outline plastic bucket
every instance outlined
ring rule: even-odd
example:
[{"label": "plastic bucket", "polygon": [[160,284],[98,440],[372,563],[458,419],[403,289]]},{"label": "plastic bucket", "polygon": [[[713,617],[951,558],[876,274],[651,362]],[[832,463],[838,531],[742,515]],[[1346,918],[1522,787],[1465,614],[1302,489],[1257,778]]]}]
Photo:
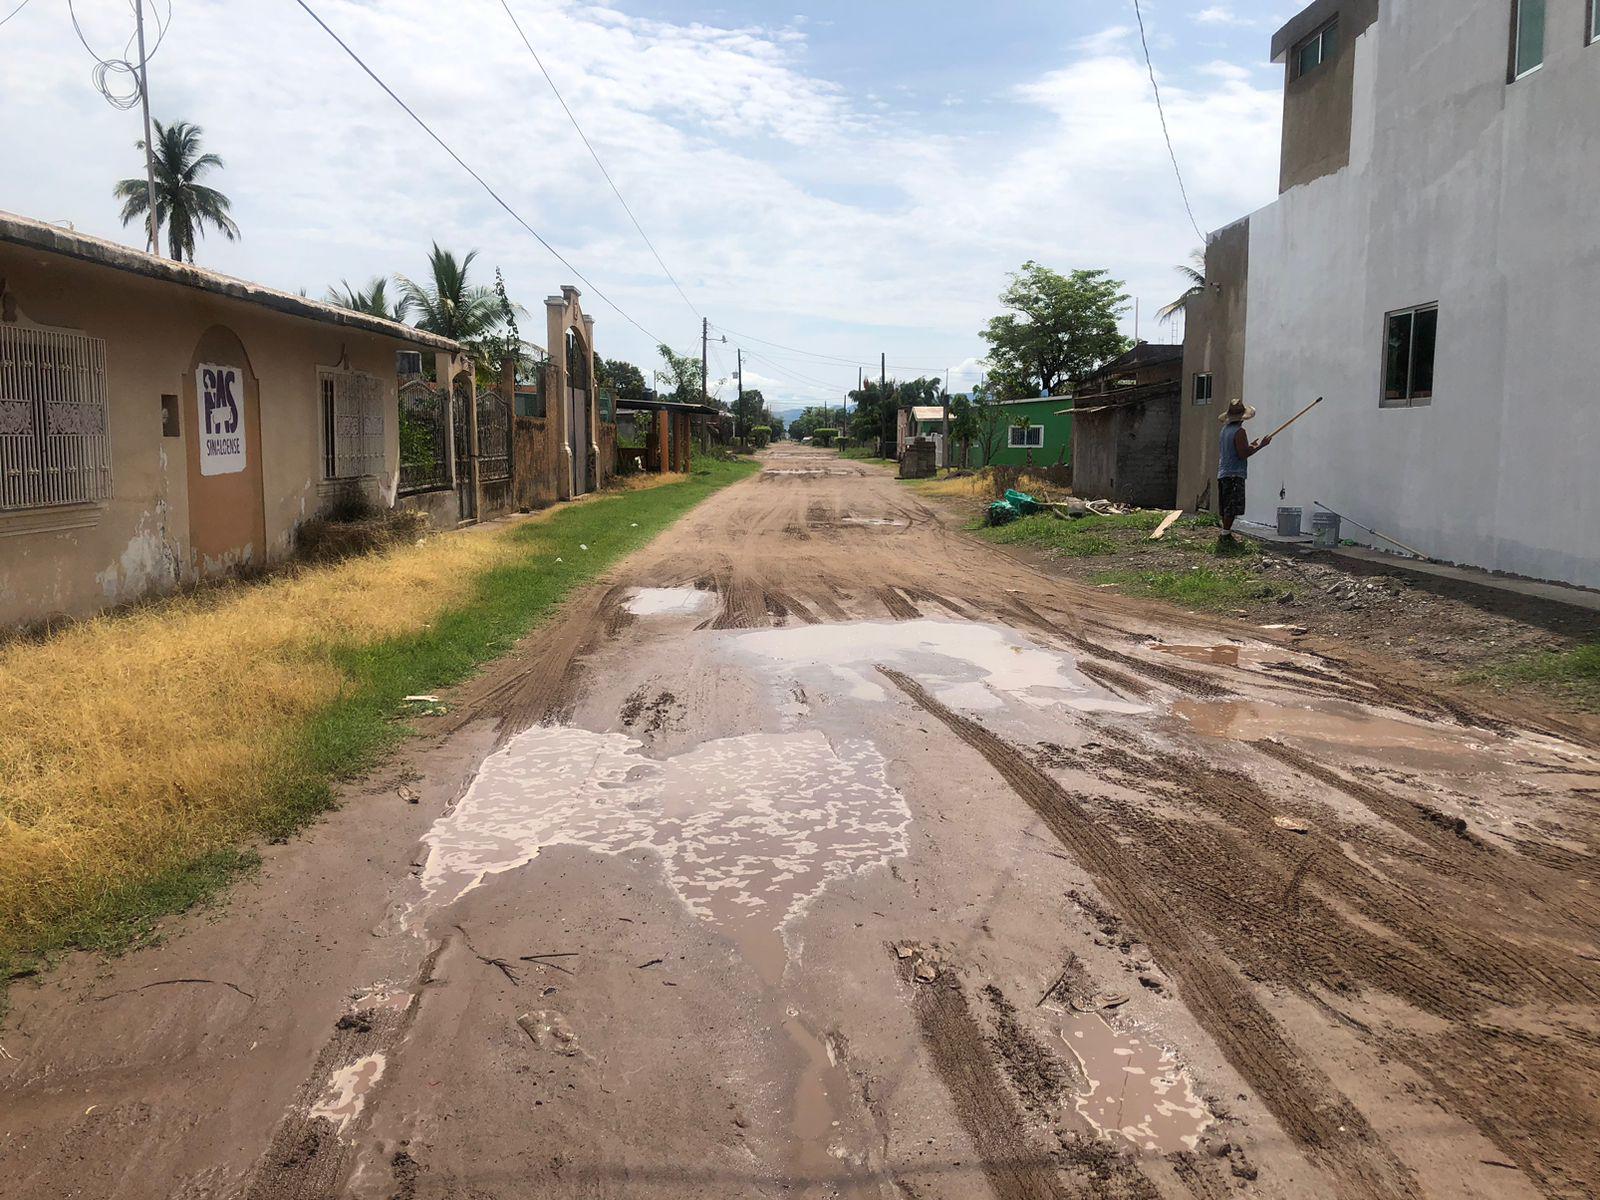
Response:
[{"label": "plastic bucket", "polygon": [[1283,537],[1300,537],[1302,530],[1302,520],[1303,510],[1299,507],[1278,507],[1277,512],[1277,533]]},{"label": "plastic bucket", "polygon": [[1341,519],[1339,515],[1331,512],[1317,512],[1312,515],[1311,527],[1314,546],[1321,549],[1333,549],[1339,545],[1341,532]]}]

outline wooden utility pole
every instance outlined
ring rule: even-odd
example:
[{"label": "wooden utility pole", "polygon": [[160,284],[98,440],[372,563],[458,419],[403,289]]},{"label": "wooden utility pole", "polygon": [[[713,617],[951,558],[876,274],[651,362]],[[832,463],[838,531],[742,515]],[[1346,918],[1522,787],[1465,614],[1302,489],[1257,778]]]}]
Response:
[{"label": "wooden utility pole", "polygon": [[140,67],[139,74],[140,97],[143,115],[146,161],[149,240],[151,252],[157,256],[161,255],[157,204],[157,196],[154,178],[154,157],[148,89],[148,69],[144,34],[143,11],[143,0],[135,0],[136,25]]},{"label": "wooden utility pole", "polygon": [[735,433],[736,439],[740,436],[740,426],[742,422],[746,425],[745,434],[748,438],[748,425],[744,415],[744,396],[742,384],[742,348],[736,348],[737,366],[737,382],[736,427]]},{"label": "wooden utility pole", "polygon": [[945,384],[942,396],[942,450],[945,461],[936,465],[947,467],[951,466],[950,443],[950,413],[949,372],[948,367],[945,374]]},{"label": "wooden utility pole", "polygon": [[702,317],[702,404],[708,403],[708,380],[707,357],[708,327],[708,318]]},{"label": "wooden utility pole", "polygon": [[884,416],[883,457],[888,458],[896,457],[891,451],[893,440],[895,414],[889,402],[886,383],[886,353],[880,353],[880,402]]}]

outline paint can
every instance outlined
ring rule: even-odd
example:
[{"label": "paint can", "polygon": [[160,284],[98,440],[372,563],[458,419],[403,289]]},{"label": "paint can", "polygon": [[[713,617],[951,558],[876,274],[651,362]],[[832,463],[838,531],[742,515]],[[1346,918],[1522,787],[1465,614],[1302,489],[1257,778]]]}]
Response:
[{"label": "paint can", "polygon": [[1298,507],[1291,507],[1279,506],[1277,510],[1277,534],[1282,537],[1300,537],[1302,530],[1302,509]]},{"label": "paint can", "polygon": [[1311,528],[1314,547],[1321,549],[1332,549],[1338,546],[1341,536],[1341,519],[1338,514],[1330,512],[1317,512],[1312,515]]}]

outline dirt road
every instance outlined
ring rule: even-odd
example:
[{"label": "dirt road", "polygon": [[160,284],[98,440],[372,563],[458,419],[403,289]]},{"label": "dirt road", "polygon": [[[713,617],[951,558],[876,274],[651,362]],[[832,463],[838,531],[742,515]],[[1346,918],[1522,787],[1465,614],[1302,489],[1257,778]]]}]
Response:
[{"label": "dirt road", "polygon": [[1220,626],[1055,579],[962,535],[878,468],[785,447],[608,577],[458,696],[413,748],[302,842],[269,849],[266,871],[218,913],[177,922],[167,943],[109,964],[81,959],[15,996],[0,1037],[0,1195],[8,1197],[998,1197],[1584,1197],[1600,1191],[1600,821],[1600,753],[1290,648],[1269,631]]}]

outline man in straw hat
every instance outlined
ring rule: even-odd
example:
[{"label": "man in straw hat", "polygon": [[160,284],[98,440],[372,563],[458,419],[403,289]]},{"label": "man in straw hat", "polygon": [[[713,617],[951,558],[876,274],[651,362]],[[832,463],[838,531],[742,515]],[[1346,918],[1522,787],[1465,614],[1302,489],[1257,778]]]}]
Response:
[{"label": "man in straw hat", "polygon": [[1233,522],[1244,513],[1246,506],[1246,482],[1248,474],[1248,459],[1271,443],[1270,435],[1252,443],[1244,430],[1244,423],[1255,418],[1256,410],[1235,397],[1221,418],[1223,425],[1220,436],[1218,479],[1219,513],[1224,531],[1222,537],[1231,542]]}]

